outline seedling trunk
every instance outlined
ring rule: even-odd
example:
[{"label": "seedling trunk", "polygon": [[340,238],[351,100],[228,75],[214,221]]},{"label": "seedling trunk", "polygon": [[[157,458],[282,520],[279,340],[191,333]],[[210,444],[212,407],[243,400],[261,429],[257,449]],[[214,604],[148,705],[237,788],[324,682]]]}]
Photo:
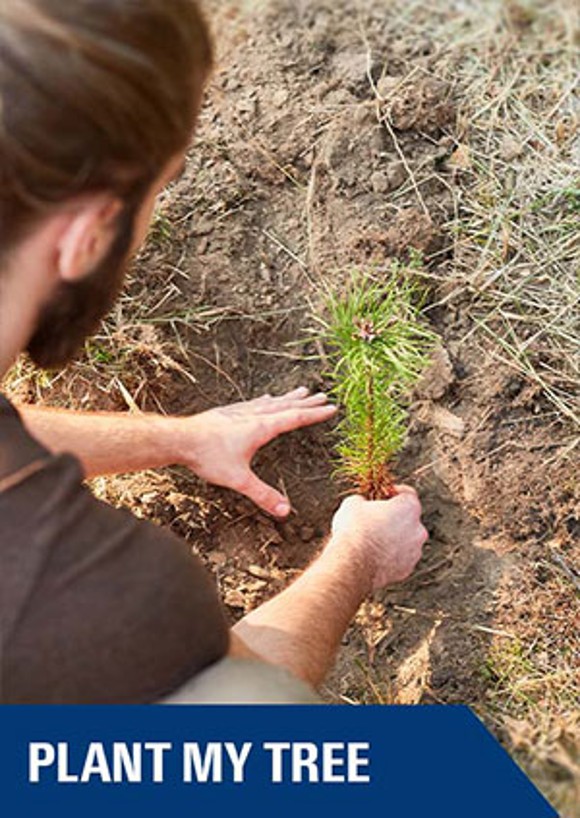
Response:
[{"label": "seedling trunk", "polygon": [[393,496],[395,492],[391,462],[404,443],[407,427],[407,408],[412,389],[429,360],[435,337],[420,317],[420,291],[408,272],[396,268],[381,280],[355,273],[350,276],[346,289],[342,294],[332,293],[327,300],[327,315],[322,319],[324,339],[329,349],[333,364],[331,374],[334,395],[344,408],[344,416],[338,427],[339,472],[354,482],[359,492],[369,499],[383,499]]}]

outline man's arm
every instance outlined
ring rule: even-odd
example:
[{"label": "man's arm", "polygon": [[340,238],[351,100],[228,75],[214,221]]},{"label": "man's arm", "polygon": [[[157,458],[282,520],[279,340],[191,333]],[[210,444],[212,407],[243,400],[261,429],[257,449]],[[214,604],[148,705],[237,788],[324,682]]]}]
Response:
[{"label": "man's arm", "polygon": [[69,452],[79,457],[87,477],[157,468],[177,464],[184,465],[209,482],[233,489],[247,496],[263,509],[277,516],[285,516],[291,508],[286,497],[257,478],[251,469],[251,462],[258,449],[280,434],[330,419],[337,409],[327,404],[327,396],[320,394],[311,396],[306,388],[300,388],[280,397],[267,396],[183,418],[165,417],[157,414],[89,413],[24,406],[18,407],[24,422],[31,434],[54,453]]},{"label": "man's arm", "polygon": [[283,667],[297,677],[316,687],[321,683],[331,666],[340,641],[354,615],[370,590],[368,577],[360,566],[350,562],[347,554],[325,551],[296,581],[281,593],[250,613],[233,628],[230,655],[241,658],[258,658]]},{"label": "man's arm", "polygon": [[18,410],[30,434],[55,454],[66,452],[74,454],[81,462],[87,477],[144,470],[164,467],[173,463],[173,419],[154,414],[134,413],[81,412],[24,405],[18,405]]},{"label": "man's arm", "polygon": [[346,628],[369,591],[406,579],[420,558],[422,547],[428,535],[420,520],[421,507],[414,489],[400,485],[398,496],[388,501],[368,502],[359,497],[347,498],[335,518],[331,539],[317,560],[286,590],[249,614],[234,627],[230,655],[242,657],[252,655],[281,666],[313,686],[319,685],[329,669]]}]

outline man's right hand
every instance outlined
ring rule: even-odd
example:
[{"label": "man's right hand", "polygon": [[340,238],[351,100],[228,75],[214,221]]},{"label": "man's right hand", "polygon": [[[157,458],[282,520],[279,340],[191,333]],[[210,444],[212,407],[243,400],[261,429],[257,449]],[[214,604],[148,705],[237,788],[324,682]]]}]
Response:
[{"label": "man's right hand", "polygon": [[421,557],[422,548],[429,536],[421,521],[421,505],[415,490],[408,486],[396,486],[397,496],[386,501],[368,501],[360,496],[352,496],[345,499],[334,517],[332,525],[332,537],[327,547],[331,551],[339,548],[349,554],[355,564],[359,565],[367,572],[371,588],[375,590],[390,584],[400,582],[409,577]]},{"label": "man's right hand", "polygon": [[[235,625],[235,633],[250,650],[267,661],[280,665],[312,685],[319,685],[331,664],[334,654],[349,623],[366,596],[372,590],[402,580],[409,576],[420,557],[427,533],[420,520],[421,506],[414,490],[400,485],[397,496],[387,501],[367,501],[360,497],[348,497],[334,518],[332,536],[322,553],[287,589],[252,611]],[[244,655],[244,646],[232,645],[234,655]]]}]

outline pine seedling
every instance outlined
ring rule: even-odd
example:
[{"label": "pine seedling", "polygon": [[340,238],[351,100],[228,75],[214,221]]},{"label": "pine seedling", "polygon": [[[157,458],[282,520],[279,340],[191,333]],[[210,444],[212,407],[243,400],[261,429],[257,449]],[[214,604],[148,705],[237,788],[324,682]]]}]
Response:
[{"label": "pine seedling", "polygon": [[411,390],[424,370],[435,342],[435,336],[420,319],[419,288],[405,272],[395,268],[379,282],[354,272],[342,294],[331,293],[327,299],[327,316],[322,320],[323,330],[322,335],[334,364],[331,374],[334,398],[344,407],[344,417],[337,427],[339,463],[338,471],[356,484],[359,492],[369,499],[383,499],[395,495],[391,461],[405,441],[407,424],[407,408]]}]

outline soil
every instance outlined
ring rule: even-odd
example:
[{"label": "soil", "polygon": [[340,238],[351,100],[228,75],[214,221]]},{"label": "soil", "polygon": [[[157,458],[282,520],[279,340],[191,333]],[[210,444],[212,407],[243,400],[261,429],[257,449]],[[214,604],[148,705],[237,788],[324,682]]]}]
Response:
[{"label": "soil", "polygon": [[[316,390],[325,387],[320,349],[307,335],[320,281],[338,285],[346,269],[361,267],[379,272],[394,259],[406,264],[417,249],[438,279],[430,287],[428,315],[442,342],[434,363],[413,399],[409,440],[395,468],[399,479],[417,485],[431,538],[414,577],[366,602],[349,631],[323,696],[332,702],[463,702],[472,705],[509,744],[509,734],[489,698],[489,653],[494,642],[539,639],[546,669],[558,670],[563,644],[574,640],[575,593],[561,566],[580,569],[576,545],[580,532],[573,463],[563,453],[571,431],[555,416],[537,388],[492,358],[483,341],[474,334],[462,306],[446,307],[444,275],[453,263],[452,241],[444,227],[453,215],[457,168],[449,159],[456,148],[456,92],[439,75],[440,55],[434,44],[420,37],[405,41],[390,29],[380,3],[370,4],[365,22],[373,56],[369,58],[358,31],[340,3],[267,3],[252,11],[228,1],[209,6],[220,41],[220,58],[185,175],[166,194],[149,243],[139,258],[121,304],[85,358],[40,397],[53,403],[126,410],[128,406],[177,414],[197,412],[214,405],[306,385]],[[319,551],[344,488],[332,479],[332,429],[313,428],[281,438],[259,455],[256,471],[289,494],[294,510],[288,523],[277,523],[234,494],[207,486],[180,469],[96,481],[98,493],[186,536],[216,575],[232,622],[283,587]]]}]

